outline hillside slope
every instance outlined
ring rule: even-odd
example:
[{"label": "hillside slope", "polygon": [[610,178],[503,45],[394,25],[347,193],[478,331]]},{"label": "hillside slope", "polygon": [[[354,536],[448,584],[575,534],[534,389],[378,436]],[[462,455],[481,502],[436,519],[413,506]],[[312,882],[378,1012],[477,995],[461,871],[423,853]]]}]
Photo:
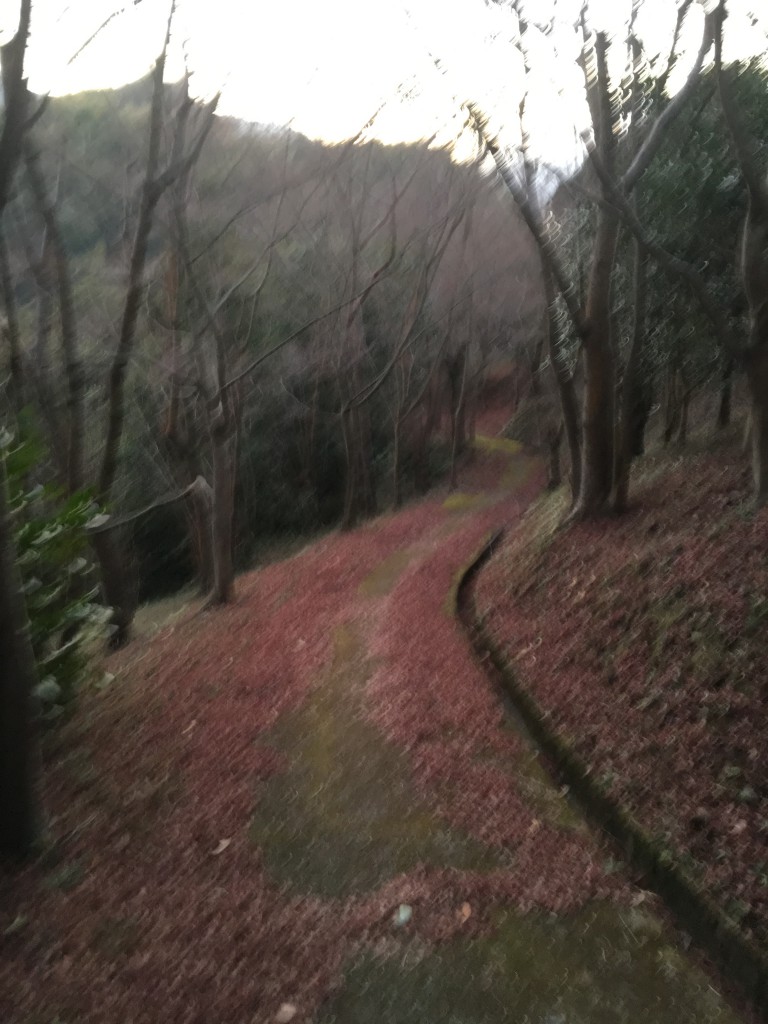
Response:
[{"label": "hillside slope", "polygon": [[768,510],[753,512],[743,456],[730,445],[681,459],[661,458],[638,486],[634,510],[624,517],[557,531],[557,499],[546,499],[533,510],[523,530],[511,536],[480,576],[475,593],[478,612],[557,734],[566,739],[608,796],[628,809],[649,833],[681,863],[747,937],[768,945]]},{"label": "hillside slope", "polygon": [[114,1024],[182,1024],[294,1022],[420,1024],[449,1019],[460,1024],[567,1020],[573,1024],[735,1024],[736,1018],[660,914],[653,897],[633,885],[543,772],[536,752],[514,726],[480,665],[474,661],[453,607],[457,574],[491,530],[514,524],[541,487],[541,468],[506,442],[491,441],[462,479],[462,492],[432,498],[350,533],[331,535],[293,558],[241,578],[236,606],[214,613],[191,612],[111,663],[114,682],[85,696],[81,714],[54,736],[46,766],[46,798],[56,839],[42,858],[18,877],[0,880],[0,1019],[9,1024]]}]

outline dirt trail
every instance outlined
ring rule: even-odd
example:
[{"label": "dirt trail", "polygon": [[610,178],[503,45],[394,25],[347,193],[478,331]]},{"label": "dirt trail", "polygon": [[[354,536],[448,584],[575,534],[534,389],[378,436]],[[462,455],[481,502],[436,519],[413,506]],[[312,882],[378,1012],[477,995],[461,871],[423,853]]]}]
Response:
[{"label": "dirt trail", "polygon": [[645,1020],[661,1024],[732,1024],[736,1019],[662,922],[651,896],[633,887],[548,780],[534,751],[512,725],[454,618],[451,597],[457,574],[491,529],[512,525],[541,485],[539,466],[502,443],[486,442],[459,495],[431,499],[345,535],[333,535],[289,560],[242,578],[236,607],[216,614],[191,614],[112,667],[117,680],[101,693],[89,695],[79,719],[59,735],[47,768],[47,804],[54,809],[58,845],[13,884],[0,881],[0,1019],[11,1024],[158,1024],[258,1024],[273,1021],[493,1024],[619,1024]]}]

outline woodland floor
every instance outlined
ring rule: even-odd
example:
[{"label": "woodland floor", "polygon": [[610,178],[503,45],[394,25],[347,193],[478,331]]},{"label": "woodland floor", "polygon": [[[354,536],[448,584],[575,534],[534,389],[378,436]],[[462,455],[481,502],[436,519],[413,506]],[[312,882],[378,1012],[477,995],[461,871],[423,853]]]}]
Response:
[{"label": "woodland floor", "polygon": [[555,531],[563,506],[563,496],[542,498],[531,510],[522,528],[509,536],[479,578],[474,594],[477,610],[513,664],[515,675],[549,716],[550,725],[573,744],[580,757],[617,802],[628,808],[750,938],[768,948],[768,509],[753,510],[747,461],[733,440],[714,446],[710,440],[705,449],[644,459],[629,515]]},{"label": "woodland floor", "polygon": [[[241,577],[234,607],[209,614],[190,608],[107,665],[114,679],[83,694],[79,712],[46,741],[45,798],[55,839],[40,860],[12,878],[0,878],[0,1021],[10,1024],[251,1024],[263,1022],[517,1024],[731,1024],[739,1019],[718,994],[712,976],[669,925],[655,899],[636,885],[555,788],[472,654],[452,606],[456,576],[493,528],[514,526],[542,488],[541,466],[506,443],[485,441],[454,495],[437,495],[347,534],[332,534],[290,559]],[[597,714],[620,696],[634,715],[654,717],[631,749],[657,741],[663,707],[675,709],[664,689],[673,662],[696,660],[685,625],[678,623],[679,581],[705,574],[701,614],[720,600],[707,525],[696,531],[696,548],[682,550],[651,491],[642,511],[627,520],[538,548],[524,610],[517,617],[508,593],[517,549],[509,546],[481,579],[500,618],[543,700],[568,692],[563,719],[621,780],[609,742],[625,750],[627,736]],[[753,842],[764,793],[751,752],[753,698],[729,679],[695,703],[724,728],[739,728],[744,750],[729,772],[710,767],[724,792],[751,786],[758,798],[734,795],[728,814],[712,803],[702,830],[720,829],[730,850]],[[679,655],[659,644],[654,677],[637,696],[621,638],[632,608],[666,564],[670,580],[648,613],[682,645]],[[631,523],[640,536],[659,540],[649,566],[630,556],[632,594],[621,588],[627,568],[608,560],[605,530],[614,530],[626,554]],[[561,629],[589,600],[606,602],[599,641],[565,644]],[[593,678],[566,660],[590,657],[604,673],[612,641],[617,674],[591,719]],[[741,511],[741,482],[725,476],[711,500],[732,511],[733,528],[751,530],[755,520]],[[718,628],[739,647],[747,607],[761,611],[745,592]],[[698,718],[682,723],[688,758],[697,758]],[[684,826],[698,804],[681,783],[678,807]],[[689,487],[687,516],[704,507],[704,495]],[[557,557],[569,573],[544,593]]]}]

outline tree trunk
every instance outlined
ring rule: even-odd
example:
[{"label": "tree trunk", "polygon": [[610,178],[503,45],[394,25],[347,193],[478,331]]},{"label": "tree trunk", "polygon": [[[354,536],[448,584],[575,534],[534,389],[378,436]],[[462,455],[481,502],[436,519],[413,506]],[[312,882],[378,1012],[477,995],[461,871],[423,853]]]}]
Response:
[{"label": "tree trunk", "polygon": [[717,420],[717,429],[721,430],[730,425],[732,406],[732,389],[734,365],[734,360],[732,356],[728,355],[723,358],[722,365]]},{"label": "tree trunk", "polygon": [[671,365],[667,368],[665,388],[665,424],[663,436],[663,443],[665,447],[671,442],[673,436],[678,429],[681,406],[681,398],[677,368]]},{"label": "tree trunk", "polygon": [[568,367],[559,343],[560,339],[555,303],[555,288],[551,272],[545,261],[541,260],[548,314],[548,331],[547,335],[549,358],[560,400],[571,468],[571,504],[574,505],[578,498],[581,482],[581,440],[577,397],[573,376]]},{"label": "tree trunk", "polygon": [[0,676],[0,854],[15,859],[22,859],[30,853],[39,834],[40,816],[37,787],[39,760],[34,697],[34,689],[37,682],[37,670],[29,637],[25,606],[16,562],[4,456],[0,455],[0,648],[3,660]]},{"label": "tree trunk", "polygon": [[458,457],[466,444],[465,431],[465,407],[466,389],[467,357],[466,348],[461,348],[452,365],[449,378],[451,385],[451,455],[449,489],[454,491],[458,484],[457,472]]},{"label": "tree trunk", "polygon": [[548,480],[547,485],[548,489],[553,490],[557,489],[562,483],[562,479],[560,455],[563,433],[563,423],[562,419],[555,429],[548,431],[547,438],[547,444],[549,452],[548,471]]},{"label": "tree trunk", "polygon": [[214,563],[212,539],[212,496],[207,502],[203,496],[193,492],[186,513],[199,594],[204,596],[210,593],[214,584]]},{"label": "tree trunk", "polygon": [[212,439],[213,483],[213,508],[212,513],[213,537],[214,584],[210,603],[217,604],[229,603],[234,595],[233,534],[234,500],[234,472],[232,448],[232,437],[214,437]]},{"label": "tree trunk", "polygon": [[759,507],[768,503],[768,298],[768,186],[759,149],[742,121],[739,106],[732,94],[731,77],[734,69],[724,69],[722,65],[722,44],[723,24],[727,15],[725,0],[720,0],[717,11],[716,57],[715,61],[721,104],[748,194],[748,202],[741,243],[741,276],[749,308],[750,328],[744,359],[751,399],[750,414],[753,476],[755,501]]},{"label": "tree trunk", "polygon": [[356,523],[359,512],[358,482],[356,478],[357,460],[355,450],[356,440],[355,433],[351,420],[354,414],[353,410],[345,410],[340,417],[346,468],[344,499],[341,528],[345,530],[351,529]]},{"label": "tree trunk", "polygon": [[687,437],[690,401],[692,392],[691,388],[684,386],[681,400],[679,425],[676,439],[678,444],[683,445],[687,442]]},{"label": "tree trunk", "polygon": [[222,400],[226,410],[221,423],[214,423],[210,432],[213,469],[212,547],[213,553],[214,582],[210,604],[228,604],[234,598],[234,564],[233,559],[235,486],[237,470],[241,406],[239,396],[225,396]]},{"label": "tree trunk", "polygon": [[66,417],[67,431],[66,454],[66,484],[68,493],[72,494],[83,487],[84,437],[84,409],[85,377],[78,345],[78,333],[69,260],[60,228],[56,205],[50,198],[37,151],[29,143],[26,148],[27,178],[46,231],[46,243],[55,270],[59,303],[60,332],[66,390]]},{"label": "tree trunk", "polygon": [[631,464],[637,447],[638,421],[641,417],[642,388],[639,380],[642,347],[645,341],[646,323],[647,260],[641,245],[635,240],[633,246],[634,265],[633,296],[634,308],[633,332],[623,376],[620,411],[617,423],[616,460],[612,505],[615,512],[624,512],[628,504]]},{"label": "tree trunk", "polygon": [[611,494],[614,463],[614,397],[615,383],[614,360],[610,345],[606,338],[590,342],[584,351],[585,375],[585,388],[582,423],[582,457],[581,482],[576,512],[583,516],[597,514],[604,510]]},{"label": "tree trunk", "polygon": [[614,468],[615,390],[615,359],[611,326],[611,297],[613,270],[619,231],[619,216],[612,208],[604,208],[600,211],[594,244],[585,315],[585,329],[582,335],[582,346],[585,376],[582,421],[582,465],[579,495],[574,513],[578,517],[591,516],[603,512],[611,496]]},{"label": "tree trunk", "polygon": [[18,418],[25,404],[25,385],[23,363],[21,348],[21,335],[9,257],[1,221],[0,223],[0,291],[5,312],[5,324],[0,327],[0,339],[7,345],[9,358],[8,364],[10,391],[10,402],[13,413]]},{"label": "tree trunk", "polygon": [[527,358],[529,370],[529,384],[528,391],[529,397],[534,398],[540,397],[542,393],[541,374],[541,369],[543,350],[545,335],[542,333],[535,341],[530,349],[525,350]]},{"label": "tree trunk", "polygon": [[752,464],[755,500],[759,508],[768,503],[768,335],[762,345],[751,348],[746,362],[747,378],[751,400],[750,409]]},{"label": "tree trunk", "polygon": [[402,423],[400,414],[397,412],[394,419],[393,440],[392,469],[392,507],[396,510],[400,507],[402,498],[401,491],[401,477],[400,464]]},{"label": "tree trunk", "polygon": [[358,429],[358,440],[357,449],[359,461],[359,474],[361,482],[362,513],[364,518],[375,516],[377,509],[377,493],[376,480],[373,465],[373,450],[370,419],[367,406],[359,406],[355,412]]},{"label": "tree trunk", "polygon": [[99,565],[103,601],[112,611],[110,622],[112,629],[109,643],[111,647],[116,649],[125,645],[130,639],[130,631],[137,605],[137,589],[129,574],[124,552],[119,542],[118,531],[108,530],[101,532],[94,532],[90,540]]}]

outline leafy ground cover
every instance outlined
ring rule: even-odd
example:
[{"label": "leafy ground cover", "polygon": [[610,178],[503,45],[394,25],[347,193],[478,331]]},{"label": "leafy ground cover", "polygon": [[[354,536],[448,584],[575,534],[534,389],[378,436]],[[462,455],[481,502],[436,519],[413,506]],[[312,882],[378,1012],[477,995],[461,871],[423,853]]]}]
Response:
[{"label": "leafy ground cover", "polygon": [[625,517],[553,531],[560,498],[543,501],[518,535],[512,535],[481,574],[475,592],[476,605],[489,630],[513,662],[515,673],[613,797],[630,808],[642,825],[680,860],[747,935],[768,946],[768,672],[765,667],[768,632],[768,510],[753,511],[749,502],[749,481],[739,452],[728,446],[658,463],[637,492],[634,510]]},{"label": "leafy ground cover", "polygon": [[386,1020],[392,1024],[444,1020],[465,1024],[516,1022],[730,1024],[737,1019],[664,922],[652,897],[634,886],[545,775],[535,752],[512,724],[481,667],[474,662],[450,601],[458,573],[490,530],[515,523],[542,485],[539,463],[504,445],[484,445],[463,475],[460,495],[438,495],[346,534],[330,535],[292,558],[241,578],[234,608],[202,614],[194,604],[162,625],[152,638],[110,661],[112,683],[86,695],[79,715],[48,738],[44,794],[54,836],[45,855],[21,874],[0,879],[0,1019],[9,1024],[186,1024]]}]

